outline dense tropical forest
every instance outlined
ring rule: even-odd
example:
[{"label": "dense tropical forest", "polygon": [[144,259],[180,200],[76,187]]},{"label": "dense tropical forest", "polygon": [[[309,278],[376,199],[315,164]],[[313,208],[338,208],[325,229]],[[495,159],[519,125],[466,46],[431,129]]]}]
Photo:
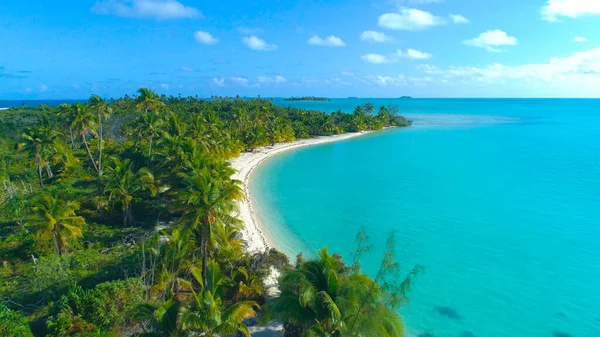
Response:
[{"label": "dense tropical forest", "polygon": [[326,97],[308,96],[304,96],[300,97],[293,97],[285,98],[284,101],[330,101],[330,99]]},{"label": "dense tropical forest", "polygon": [[[233,171],[227,160],[258,147],[310,137],[411,125],[394,107],[381,107],[377,112],[370,103],[350,113],[327,113],[275,106],[268,100],[253,99],[174,97],[160,96],[144,87],[134,96],[107,100],[97,96],[73,105],[23,107],[0,111],[0,336],[207,336],[250,335],[248,326],[278,320],[284,324],[285,336],[403,336],[403,325],[396,309],[405,302],[413,271],[401,274],[393,255],[393,235],[390,240],[378,274],[371,278],[361,272],[360,259],[369,249],[365,233],[358,233],[355,255],[343,258],[324,249],[314,258],[306,259],[299,255],[293,264],[277,250],[251,255],[245,252],[240,232],[243,224],[235,217],[238,201],[244,197],[239,181],[230,179]],[[283,272],[279,281],[280,295],[267,299],[263,278],[274,267]]]}]

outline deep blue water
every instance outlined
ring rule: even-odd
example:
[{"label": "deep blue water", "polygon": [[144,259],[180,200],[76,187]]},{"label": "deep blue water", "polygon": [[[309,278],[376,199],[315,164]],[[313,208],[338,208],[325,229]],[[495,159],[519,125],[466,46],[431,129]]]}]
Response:
[{"label": "deep blue water", "polygon": [[[374,273],[382,254],[386,236],[395,230],[398,247],[396,255],[406,271],[416,264],[424,265],[426,271],[415,280],[410,296],[411,304],[402,309],[410,337],[428,333],[439,337],[500,336],[554,337],[559,336],[600,337],[600,100],[448,99],[374,100],[376,106],[392,102],[416,122],[414,127],[384,131],[349,140],[296,150],[271,158],[257,169],[250,186],[262,219],[287,253],[313,253],[326,244],[332,251],[347,255],[353,250],[355,234],[364,226],[376,249],[362,263],[367,272]],[[367,100],[349,99],[326,102],[275,102],[280,104],[330,111],[341,110],[350,111]]]}]

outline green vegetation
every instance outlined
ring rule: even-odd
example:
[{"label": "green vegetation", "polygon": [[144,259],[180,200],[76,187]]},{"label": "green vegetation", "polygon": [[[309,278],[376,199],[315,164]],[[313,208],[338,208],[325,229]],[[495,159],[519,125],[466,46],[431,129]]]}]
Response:
[{"label": "green vegetation", "polygon": [[[387,278],[399,272],[389,248],[381,270],[374,280],[361,273],[358,259],[366,249],[361,239],[352,266],[345,265],[340,257],[323,250],[318,260],[300,261],[292,268],[284,255],[274,250],[253,256],[246,253],[240,234],[243,225],[236,217],[238,201],[244,197],[239,181],[230,179],[233,171],[227,160],[258,147],[302,138],[410,125],[394,108],[357,107],[353,114],[320,112],[274,106],[270,101],[215,98],[210,100],[160,96],[148,89],[140,89],[138,96],[107,100],[93,95],[88,102],[56,107],[40,106],[0,111],[0,286],[0,336],[221,336],[235,334],[248,335],[247,320],[260,315],[261,320],[280,319],[285,322],[287,336],[402,336],[401,320],[394,309],[404,301],[410,277],[400,285]],[[281,296],[266,305],[264,279],[272,267],[282,270]]]},{"label": "green vegetation", "polygon": [[330,101],[330,99],[326,97],[308,96],[304,96],[300,97],[293,97],[285,98],[284,101]]}]

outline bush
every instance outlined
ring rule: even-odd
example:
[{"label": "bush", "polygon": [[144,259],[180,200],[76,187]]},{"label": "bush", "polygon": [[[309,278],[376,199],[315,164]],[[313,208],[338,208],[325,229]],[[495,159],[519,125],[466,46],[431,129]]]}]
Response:
[{"label": "bush", "polygon": [[63,295],[54,308],[55,314],[48,319],[48,330],[52,336],[113,336],[115,331],[125,323],[125,313],[135,305],[143,300],[145,288],[140,278],[128,279],[103,283],[90,290],[85,290],[78,286],[71,288],[67,295]]},{"label": "bush", "polygon": [[10,309],[2,302],[0,302],[0,336],[13,337],[33,337],[33,333],[32,333],[27,321],[25,319],[21,314]]}]

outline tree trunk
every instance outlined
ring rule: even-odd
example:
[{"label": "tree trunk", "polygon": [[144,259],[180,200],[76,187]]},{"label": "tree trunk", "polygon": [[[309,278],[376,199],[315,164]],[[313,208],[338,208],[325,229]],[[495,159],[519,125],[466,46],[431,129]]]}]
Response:
[{"label": "tree trunk", "polygon": [[102,161],[103,141],[103,127],[100,114],[98,115],[99,129],[99,147],[98,166],[98,174],[100,177],[102,170]]},{"label": "tree trunk", "polygon": [[101,189],[102,182],[101,178],[102,174],[102,162],[103,140],[103,126],[101,120],[101,116],[102,115],[98,114],[99,130],[99,142],[98,169],[97,188],[98,202],[97,206],[101,221],[103,218],[103,207],[101,198],[102,188]]},{"label": "tree trunk", "polygon": [[125,227],[133,222],[133,215],[132,204],[130,201],[125,208],[123,216],[123,223]]},{"label": "tree trunk", "polygon": [[72,130],[72,127],[69,127],[70,138],[71,142],[71,149],[75,149],[74,138]]},{"label": "tree trunk", "polygon": [[150,157],[152,148],[154,133],[151,133],[150,137],[149,146],[148,153],[148,157]]},{"label": "tree trunk", "polygon": [[39,154],[36,154],[36,162],[38,167],[38,171],[40,186],[41,187],[43,188],[44,187],[42,175],[42,168],[41,159]]},{"label": "tree trunk", "polygon": [[206,288],[207,286],[207,271],[208,239],[208,227],[211,224],[207,221],[203,221],[202,225],[201,240],[202,267],[202,277],[203,287]]},{"label": "tree trunk", "polygon": [[50,166],[48,165],[50,164],[46,164],[45,166],[46,172],[48,176],[49,177],[53,177],[53,173]]},{"label": "tree trunk", "polygon": [[87,152],[94,167],[97,172],[99,172],[98,170],[98,166],[97,166],[89,148],[89,147],[84,134],[81,135],[81,136]]},{"label": "tree trunk", "polygon": [[52,233],[54,245],[54,253],[60,256],[62,255],[62,252],[60,247],[58,235],[54,229],[52,232]]}]

